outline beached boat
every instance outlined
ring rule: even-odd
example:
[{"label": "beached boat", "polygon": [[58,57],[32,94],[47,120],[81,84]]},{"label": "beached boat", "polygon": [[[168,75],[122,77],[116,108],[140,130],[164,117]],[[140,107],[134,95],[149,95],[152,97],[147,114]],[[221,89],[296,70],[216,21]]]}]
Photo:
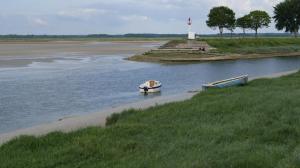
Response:
[{"label": "beached boat", "polygon": [[161,90],[162,85],[160,81],[152,80],[148,80],[150,81],[147,81],[139,86],[139,91],[142,93],[151,93],[160,92]]},{"label": "beached boat", "polygon": [[202,88],[204,90],[206,90],[210,88],[224,88],[228,87],[244,85],[247,84],[248,80],[248,75],[243,75],[245,76],[241,76],[237,77],[224,80],[218,81],[211,83],[203,85]]}]

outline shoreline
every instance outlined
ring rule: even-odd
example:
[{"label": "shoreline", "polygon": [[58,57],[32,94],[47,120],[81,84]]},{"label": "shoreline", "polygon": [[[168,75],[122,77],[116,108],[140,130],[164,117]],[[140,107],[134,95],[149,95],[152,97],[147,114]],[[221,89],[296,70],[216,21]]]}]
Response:
[{"label": "shoreline", "polygon": [[[190,99],[201,91],[195,91],[173,95],[154,98],[148,100],[144,100],[133,103],[123,105],[102,110],[98,112],[85,115],[72,117],[68,117],[61,119],[57,121],[28,128],[21,129],[14,131],[6,133],[0,134],[0,146],[5,143],[18,137],[23,135],[30,136],[37,136],[37,137],[41,136],[46,135],[52,132],[62,132],[66,133],[89,127],[96,126],[105,127],[106,118],[115,113],[120,113],[125,110],[134,109],[146,109],[154,106],[167,104],[168,103],[184,101]],[[249,81],[257,79],[266,78],[275,78],[292,74],[297,72],[299,70],[292,70],[294,71],[289,71],[277,73],[269,75],[250,78]]]},{"label": "shoreline", "polygon": [[146,100],[139,101],[134,103],[125,104],[117,107],[113,107],[102,110],[101,111],[85,115],[70,117],[66,117],[50,123],[35,126],[28,128],[21,129],[14,131],[0,134],[0,146],[5,143],[13,139],[23,135],[30,136],[42,136],[52,132],[56,132],[57,131],[66,133],[74,131],[88,127],[95,126],[105,127],[106,118],[115,113],[120,113],[123,111],[133,109],[146,109],[154,106],[161,105],[168,103],[182,101],[187,100],[191,98],[198,93],[194,92],[192,93],[183,93],[174,95],[158,97]]},{"label": "shoreline", "polygon": [[259,59],[267,58],[284,57],[298,57],[300,56],[300,52],[290,52],[288,53],[276,53],[256,54],[230,54],[219,56],[209,55],[201,57],[193,57],[187,58],[189,57],[177,58],[167,58],[161,57],[136,55],[136,56],[129,57],[128,60],[133,61],[144,62],[148,62],[167,63],[182,63],[193,62],[197,63],[204,62],[226,61],[232,60]]},{"label": "shoreline", "polygon": [[163,45],[159,48],[148,51],[142,54],[138,54],[128,58],[128,60],[134,61],[145,62],[168,63],[192,63],[220,61],[232,60],[249,59],[257,59],[277,57],[293,57],[300,56],[300,40],[296,39],[286,39],[282,38],[276,39],[249,39],[207,39],[203,39],[190,41],[188,40],[173,40]]}]

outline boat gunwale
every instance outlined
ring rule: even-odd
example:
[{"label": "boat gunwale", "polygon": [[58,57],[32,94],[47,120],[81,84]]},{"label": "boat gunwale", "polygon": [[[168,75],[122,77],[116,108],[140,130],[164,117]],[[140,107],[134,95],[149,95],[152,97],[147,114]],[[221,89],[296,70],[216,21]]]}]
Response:
[{"label": "boat gunwale", "polygon": [[218,81],[211,83],[202,85],[205,87],[214,86],[221,83],[225,83],[236,80],[241,79],[247,78],[250,76],[248,75],[242,75],[244,76],[234,77],[236,78],[231,78],[223,80]]}]

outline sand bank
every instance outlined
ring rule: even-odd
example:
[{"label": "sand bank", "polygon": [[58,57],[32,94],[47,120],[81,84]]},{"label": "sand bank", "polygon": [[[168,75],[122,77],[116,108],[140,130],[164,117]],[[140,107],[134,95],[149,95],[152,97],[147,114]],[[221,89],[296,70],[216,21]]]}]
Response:
[{"label": "sand bank", "polygon": [[78,53],[90,55],[99,54],[121,54],[119,53],[125,54],[140,53],[149,50],[149,45],[160,45],[164,42],[147,41],[117,42],[104,42],[82,41],[52,41],[50,42],[10,42],[0,43],[0,57],[7,56],[54,56],[58,53]]},{"label": "sand bank", "polygon": [[[59,131],[64,132],[68,132],[75,131],[79,129],[84,128],[91,126],[105,126],[106,118],[112,114],[121,112],[125,110],[132,109],[145,109],[153,106],[166,104],[167,103],[187,100],[191,98],[199,92],[190,92],[188,93],[184,93],[176,95],[168,96],[164,96],[138,102],[124,105],[118,107],[110,108],[101,111],[96,113],[89,114],[89,115],[66,118],[60,120],[55,122],[37,126],[29,128],[23,129],[8,133],[0,134],[0,144],[2,144],[17,137],[22,135],[39,136],[45,135],[52,132]],[[252,80],[262,78],[274,78],[291,74],[296,72],[299,70],[293,70],[295,71],[290,71],[279,73],[274,74],[266,76],[251,78],[249,79]]]},{"label": "sand bank", "polygon": [[0,67],[14,67],[25,66],[34,62],[52,62],[53,60],[62,58],[70,56],[83,56],[100,55],[137,54],[142,53],[154,48],[163,44],[165,42],[159,41],[131,41],[127,42],[123,41],[103,42],[89,41],[50,41],[48,42],[0,42]]}]

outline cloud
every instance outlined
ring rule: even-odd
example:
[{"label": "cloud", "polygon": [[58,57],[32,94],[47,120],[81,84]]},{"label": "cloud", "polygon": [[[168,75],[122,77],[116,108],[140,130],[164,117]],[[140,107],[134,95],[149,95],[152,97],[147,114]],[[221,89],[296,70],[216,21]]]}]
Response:
[{"label": "cloud", "polygon": [[33,22],[35,25],[42,26],[48,26],[48,22],[40,18],[35,18],[34,20],[33,18]]},{"label": "cloud", "polygon": [[121,20],[126,21],[132,22],[133,21],[145,21],[149,20],[149,17],[140,15],[129,15],[125,16],[120,16]]},{"label": "cloud", "polygon": [[109,13],[108,10],[103,9],[89,8],[78,8],[80,9],[75,9],[59,11],[58,14],[60,16],[66,17],[79,18],[83,18],[87,19],[92,17],[94,16],[107,14]]}]

